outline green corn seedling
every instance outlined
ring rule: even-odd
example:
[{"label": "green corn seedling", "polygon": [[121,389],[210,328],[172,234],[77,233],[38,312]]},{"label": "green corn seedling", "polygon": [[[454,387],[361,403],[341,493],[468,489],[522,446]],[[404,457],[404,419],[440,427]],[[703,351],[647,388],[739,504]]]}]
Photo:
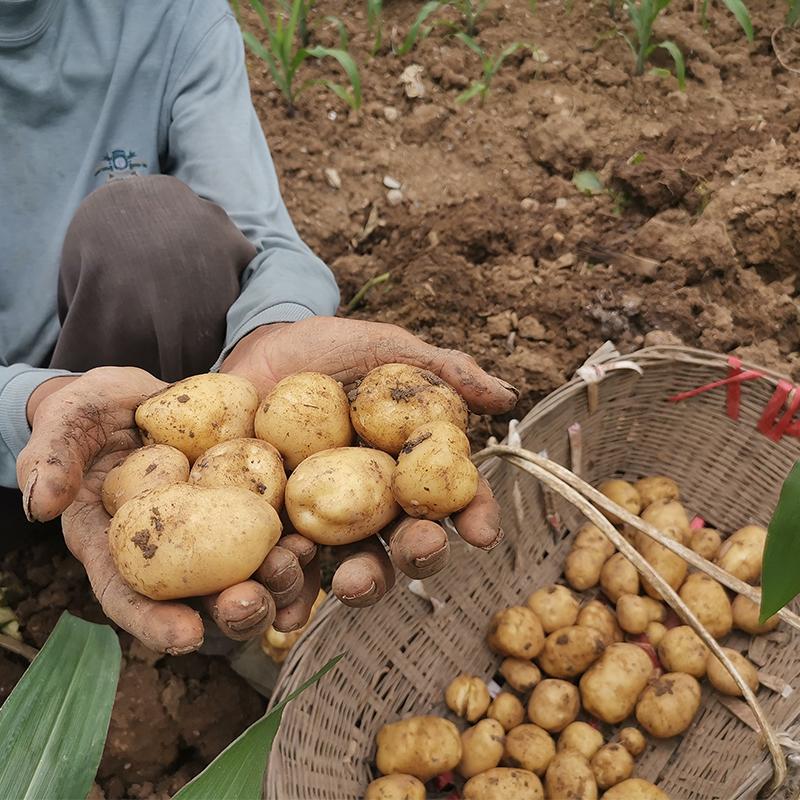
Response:
[{"label": "green corn seedling", "polygon": [[468,36],[473,37],[477,34],[477,26],[478,18],[486,8],[488,4],[488,0],[451,0],[450,4],[460,12],[464,22],[464,31]]},{"label": "green corn seedling", "polygon": [[[468,36],[472,37],[476,36],[478,19],[488,5],[488,0],[429,0],[422,7],[397,51],[398,55],[405,55],[413,49],[417,42],[425,39],[432,31],[435,25],[443,25],[455,30],[462,29]],[[463,24],[459,26],[444,20],[439,20],[430,24],[426,24],[431,17],[438,12],[448,8],[454,8],[459,14]],[[536,8],[533,4],[532,10]]]},{"label": "green corn seedling", "polygon": [[383,10],[383,5],[382,0],[367,0],[367,15],[368,29],[370,34],[373,38],[373,44],[371,50],[373,55],[379,52],[382,47],[383,41],[383,20],[382,16]]},{"label": "green corn seedling", "polygon": [[786,18],[786,25],[790,27],[796,26],[800,21],[800,0],[789,0],[788,4],[789,6]]},{"label": "green corn seedling", "polygon": [[646,64],[650,57],[656,49],[661,48],[668,52],[674,61],[676,76],[681,89],[685,89],[685,65],[683,54],[674,42],[668,40],[656,43],[652,43],[652,28],[658,16],[669,4],[671,0],[622,0],[634,27],[635,41],[623,33],[621,34],[628,44],[634,54],[635,62],[634,74],[642,76]]},{"label": "green corn seedling", "polygon": [[[754,30],[751,18],[748,10],[743,0],[722,0],[724,4],[734,16],[744,32],[748,40],[752,42],[754,39]],[[701,21],[705,27],[708,22],[708,8],[710,4],[710,0],[703,0],[701,8]]]}]

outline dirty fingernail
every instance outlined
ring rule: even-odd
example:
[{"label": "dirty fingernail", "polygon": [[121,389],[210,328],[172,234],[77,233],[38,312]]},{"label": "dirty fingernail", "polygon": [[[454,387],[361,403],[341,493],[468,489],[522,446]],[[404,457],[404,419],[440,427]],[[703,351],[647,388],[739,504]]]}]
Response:
[{"label": "dirty fingernail", "polygon": [[286,567],[271,576],[267,581],[269,589],[275,592],[284,592],[291,587],[295,583],[296,577],[294,571],[291,567]]},{"label": "dirty fingernail", "polygon": [[24,488],[22,501],[25,514],[28,521],[33,522],[34,518],[31,511],[31,501],[34,488],[38,478],[38,471],[34,468],[30,472]]},{"label": "dirty fingernail", "polygon": [[342,599],[351,601],[354,600],[368,600],[373,598],[377,593],[377,584],[371,580],[370,587],[367,591],[363,592],[342,595]]},{"label": "dirty fingernail", "polygon": [[515,397],[519,398],[521,392],[517,388],[510,384],[500,379],[496,379],[499,384],[505,389],[515,395]]},{"label": "dirty fingernail", "polygon": [[425,556],[418,557],[413,559],[414,566],[422,567],[427,565],[436,560],[440,559],[448,549],[448,545],[446,544],[435,551]]},{"label": "dirty fingernail", "polygon": [[497,536],[491,543],[487,545],[482,548],[486,551],[490,551],[502,542],[504,538],[504,533],[501,528],[498,532]]},{"label": "dirty fingernail", "polygon": [[181,647],[167,648],[165,651],[168,655],[177,656],[185,655],[196,651],[203,645],[203,641],[202,638],[198,644]]},{"label": "dirty fingernail", "polygon": [[235,631],[241,631],[251,627],[262,619],[263,619],[266,609],[266,605],[262,603],[256,610],[243,619],[235,620],[228,620],[227,623],[230,628]]}]

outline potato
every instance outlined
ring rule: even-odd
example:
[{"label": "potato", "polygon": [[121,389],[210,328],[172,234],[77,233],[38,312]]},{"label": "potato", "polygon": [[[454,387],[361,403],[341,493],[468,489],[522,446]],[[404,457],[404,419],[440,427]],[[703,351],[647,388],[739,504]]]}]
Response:
[{"label": "potato", "polygon": [[760,581],[764,548],[767,532],[763,527],[755,525],[749,525],[735,532],[722,543],[716,562],[720,567],[741,580],[750,583],[756,583]]},{"label": "potato", "polygon": [[619,625],[615,614],[606,604],[598,600],[591,600],[580,609],[577,620],[578,625],[596,630],[601,634],[606,645],[623,640],[623,633]]},{"label": "potato", "polygon": [[567,555],[564,567],[564,576],[571,587],[577,591],[585,591],[597,585],[600,579],[602,569],[607,560],[603,551],[593,548],[581,548],[573,548]]},{"label": "potato", "polygon": [[445,692],[445,701],[447,705],[454,713],[470,722],[474,722],[484,716],[491,702],[489,691],[485,683],[479,678],[462,674],[453,680],[448,686]]},{"label": "potato", "polygon": [[365,796],[365,800],[426,800],[426,794],[425,785],[415,777],[410,775],[392,774],[378,779],[370,783]]},{"label": "potato", "polygon": [[666,634],[667,630],[666,626],[656,620],[647,624],[645,635],[650,643],[654,648],[657,648],[664,635]]},{"label": "potato", "polygon": [[593,772],[588,761],[577,751],[567,749],[557,753],[547,769],[545,780],[545,796],[550,800],[596,800],[598,796],[598,791]]},{"label": "potato", "polygon": [[661,622],[666,618],[666,608],[659,602],[649,597],[627,594],[622,594],[617,601],[617,617],[622,630],[631,634],[641,634],[645,632],[649,624],[654,621]]},{"label": "potato", "polygon": [[518,726],[508,733],[505,740],[505,748],[503,758],[503,763],[508,766],[521,768],[534,773],[539,776],[543,775],[556,753],[556,748],[552,738],[546,731],[537,725],[529,724],[524,724]]},{"label": "potato", "polygon": [[725,590],[718,582],[709,576],[702,573],[693,573],[687,577],[679,591],[679,596],[694,613],[709,633],[717,639],[723,638],[731,631],[733,624],[733,617],[731,605]]},{"label": "potato", "polygon": [[245,379],[231,374],[207,373],[176,382],[140,404],[135,413],[135,420],[146,444],[166,444],[181,450],[192,463],[204,452],[219,443],[230,439],[254,437],[254,418],[259,402],[258,394],[254,386]]},{"label": "potato", "polygon": [[189,477],[189,462],[185,455],[179,450],[170,446],[158,444],[146,446],[133,451],[126,459],[109,471],[103,483],[101,493],[102,504],[112,517],[124,503],[145,491],[177,483],[185,483]]},{"label": "potato", "polygon": [[500,665],[499,672],[511,687],[516,691],[522,694],[526,694],[534,688],[541,680],[541,673],[538,667],[529,661],[523,659],[511,658],[506,658]]},{"label": "potato", "polygon": [[468,779],[476,775],[498,766],[504,753],[505,733],[502,725],[494,719],[483,719],[474,726],[465,730],[461,735],[462,749],[462,756],[457,770],[463,777]]},{"label": "potato", "polygon": [[269,443],[254,438],[229,440],[214,446],[200,456],[194,463],[188,481],[194,485],[213,488],[237,487],[247,489],[266,500],[277,511],[282,510],[286,483],[286,478],[280,453]]},{"label": "potato", "polygon": [[544,644],[544,633],[539,619],[532,610],[524,606],[514,606],[497,612],[492,618],[487,639],[491,649],[503,655],[521,659],[530,659],[536,657],[541,651]]},{"label": "potato", "polygon": [[632,775],[634,767],[634,760],[632,756],[620,743],[609,743],[602,746],[591,759],[590,764],[599,789],[605,790],[627,779]]},{"label": "potato", "polygon": [[618,784],[607,791],[603,796],[603,800],[670,800],[667,794],[651,783],[645,780],[637,778],[631,778]]},{"label": "potato", "polygon": [[543,788],[538,777],[529,771],[506,768],[495,768],[472,778],[465,784],[463,791],[463,800],[529,800],[544,800]]},{"label": "potato", "polygon": [[578,690],[574,684],[558,679],[545,679],[535,687],[528,702],[528,716],[530,721],[549,732],[560,732],[576,719],[580,710],[580,700]]},{"label": "potato", "polygon": [[281,454],[289,470],[294,470],[304,459],[317,452],[339,447],[347,447],[353,443],[354,433],[350,419],[348,398],[341,385],[332,377],[318,372],[302,372],[287,377],[278,382],[259,405],[254,422],[255,435],[260,439],[274,446]]},{"label": "potato", "polygon": [[[690,521],[686,511],[680,503],[674,500],[668,501],[661,500],[655,502],[645,509],[641,515],[642,519],[677,541],[687,545],[691,535]],[[639,532],[637,536],[645,536]]]},{"label": "potato", "polygon": [[572,546],[574,548],[588,548],[600,551],[605,555],[606,559],[613,555],[616,549],[614,545],[600,528],[591,523],[585,523],[578,531]]},{"label": "potato", "polygon": [[709,528],[700,528],[692,532],[689,546],[695,552],[707,560],[713,561],[717,558],[721,545],[722,540],[720,535],[716,530]]},{"label": "potato", "polygon": [[382,726],[377,736],[376,766],[383,775],[398,773],[412,775],[423,783],[444,772],[455,769],[461,760],[462,751],[459,731],[452,722],[436,716],[417,716]]},{"label": "potato", "polygon": [[396,456],[413,432],[422,425],[441,420],[449,422],[462,431],[466,431],[468,419],[467,407],[460,395],[444,381],[429,371],[405,364],[385,364],[369,372],[351,395],[350,413],[352,422],[358,435],[370,446]]},{"label": "potato", "polygon": [[147,491],[121,506],[108,527],[108,543],[117,570],[131,588],[156,601],[207,595],[218,592],[249,578],[259,566],[280,537],[281,525],[277,512],[268,504],[249,491],[238,488],[211,489],[179,483]]},{"label": "potato", "polygon": [[496,720],[501,724],[505,731],[509,731],[523,723],[525,716],[525,709],[521,701],[514,695],[508,692],[500,692],[494,699],[489,706],[486,713],[488,718]]},{"label": "potato", "polygon": [[585,711],[601,720],[610,724],[616,724],[627,718],[633,711],[638,697],[647,684],[653,670],[652,660],[643,649],[634,644],[626,643],[616,643],[609,646],[599,660],[593,664],[580,680],[580,693]]},{"label": "potato", "polygon": [[538,657],[539,666],[545,673],[558,678],[571,678],[582,674],[602,653],[606,646],[602,634],[590,628],[573,625],[557,629],[545,639],[544,647]]},{"label": "potato", "polygon": [[639,574],[634,565],[621,553],[616,553],[603,565],[600,575],[600,584],[603,591],[612,602],[616,603],[619,597],[624,594],[638,595],[640,584]]},{"label": "potato", "polygon": [[618,737],[621,745],[635,758],[642,754],[645,750],[647,745],[645,737],[640,730],[634,727],[625,727],[619,731]]},{"label": "potato", "polygon": [[529,596],[527,602],[528,607],[532,609],[539,619],[546,634],[552,633],[556,629],[574,625],[577,618],[580,605],[579,601],[571,591],[563,585],[552,584],[536,591]]},{"label": "potato", "polygon": [[580,753],[589,761],[602,746],[604,742],[602,732],[585,722],[577,721],[569,724],[560,734],[557,744],[557,750],[571,749]]},{"label": "potato", "polygon": [[478,485],[478,471],[470,459],[470,444],[464,432],[447,421],[435,421],[424,425],[414,430],[401,449],[392,478],[392,490],[395,498],[409,516],[433,520],[440,520],[462,509],[470,503],[475,496]]},{"label": "potato", "polygon": [[697,679],[685,673],[677,672],[668,672],[656,679],[642,692],[636,706],[636,718],[640,725],[655,738],[669,738],[685,731],[690,725],[699,708],[701,699],[701,688]]},{"label": "potato", "polygon": [[708,649],[695,632],[690,626],[683,625],[668,630],[657,647],[658,656],[665,670],[669,672],[680,672],[688,674],[696,678],[702,678],[706,672],[706,664],[709,653]]},{"label": "potato", "polygon": [[[707,676],[714,688],[722,694],[739,697],[744,695],[724,665],[713,654],[709,653],[707,664]],[[738,672],[754,692],[758,689],[759,681],[757,670],[753,664],[745,657],[736,651],[729,648],[722,648],[723,652],[730,658]]]},{"label": "potato", "polygon": [[638,493],[641,501],[641,508],[645,509],[654,503],[660,501],[667,501],[678,500],[680,496],[680,491],[677,483],[673,480],[665,476],[650,476],[641,479],[634,483],[634,487]]},{"label": "potato", "polygon": [[340,545],[358,541],[377,533],[394,519],[401,512],[391,492],[391,477],[395,461],[386,453],[368,448],[348,447],[321,451],[305,459],[294,471],[287,482],[285,494],[285,505],[289,518],[297,531],[319,544]]},{"label": "potato", "polygon": [[778,625],[781,619],[777,614],[770,617],[762,624],[759,623],[760,608],[758,604],[743,595],[737,595],[732,604],[733,627],[753,635],[763,634],[774,630]]},{"label": "potato", "polygon": [[[642,509],[641,500],[638,492],[631,483],[620,479],[610,479],[599,484],[597,489],[611,500],[624,508],[632,514],[638,515]],[[604,516],[615,525],[622,525],[624,521],[612,512],[600,509]]]},{"label": "potato", "polygon": [[[635,545],[641,554],[668,584],[677,591],[686,577],[688,570],[688,565],[683,559],[646,535],[640,532],[636,537]],[[643,577],[642,585],[646,593],[654,599],[661,599],[661,594]],[[680,538],[681,534],[670,530],[662,532],[668,537],[682,542]]]}]

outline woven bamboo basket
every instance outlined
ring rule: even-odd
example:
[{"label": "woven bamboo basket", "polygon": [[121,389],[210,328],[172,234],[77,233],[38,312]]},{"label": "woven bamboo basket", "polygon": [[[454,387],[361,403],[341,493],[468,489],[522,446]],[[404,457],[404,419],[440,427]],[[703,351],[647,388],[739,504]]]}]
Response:
[{"label": "woven bamboo basket", "polygon": [[[420,585],[403,578],[378,607],[362,612],[328,600],[286,662],[272,701],[276,704],[336,654],[347,653],[336,669],[287,708],[271,758],[265,785],[266,800],[361,800],[374,772],[375,736],[383,724],[420,712],[449,715],[442,701],[444,687],[458,673],[467,672],[491,680],[500,661],[484,644],[489,618],[499,608],[523,602],[533,589],[558,580],[573,535],[585,517],[576,507],[523,469],[523,462],[501,447],[480,464],[501,506],[506,540],[490,553],[476,552],[453,537],[450,567]],[[569,382],[538,404],[513,432],[510,443],[547,457],[591,484],[612,476],[634,479],[649,474],[666,474],[680,483],[684,505],[724,533],[751,523],[767,525],[784,477],[800,455],[800,441],[795,434],[771,438],[763,432],[765,409],[773,399],[771,415],[780,420],[783,408],[775,409],[775,393],[788,388],[778,375],[752,366],[761,375],[742,382],[738,420],[726,413],[727,385],[713,386],[733,374],[727,358],[698,350],[663,346],[620,357],[610,348],[602,348]],[[690,729],[682,737],[653,743],[637,762],[636,775],[657,783],[674,800],[750,800],[762,795],[779,778],[783,785],[775,797],[799,796],[782,774],[784,754],[798,750],[800,705],[800,632],[785,622],[772,635],[752,638],[735,633],[724,643],[750,655],[772,688],[760,687],[757,704],[773,728],[773,759],[751,710],[739,701],[723,700],[705,684],[702,707]],[[667,399],[700,387],[707,389],[678,403]]]}]

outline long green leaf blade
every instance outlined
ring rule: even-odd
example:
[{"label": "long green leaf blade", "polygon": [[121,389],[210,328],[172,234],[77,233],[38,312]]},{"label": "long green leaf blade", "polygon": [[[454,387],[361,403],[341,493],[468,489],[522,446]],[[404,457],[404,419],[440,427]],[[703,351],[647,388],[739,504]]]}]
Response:
[{"label": "long green leaf blade", "polygon": [[413,49],[420,34],[420,30],[427,19],[434,13],[441,8],[444,4],[438,0],[429,0],[421,9],[409,30],[403,42],[397,52],[402,56],[407,54]]},{"label": "long green leaf blade", "polygon": [[308,54],[314,57],[319,58],[329,57],[335,59],[343,69],[352,87],[353,106],[356,110],[360,108],[362,100],[362,92],[360,74],[357,66],[354,60],[350,54],[344,50],[319,46],[307,49]]},{"label": "long green leaf blade", "polygon": [[748,40],[752,42],[754,39],[754,28],[747,8],[742,0],[723,0],[724,4],[731,12],[734,16],[745,33]]},{"label": "long green leaf blade", "polygon": [[656,46],[665,50],[671,55],[675,65],[675,69],[679,87],[683,91],[686,85],[685,76],[685,64],[682,52],[674,42],[670,41],[663,41]]},{"label": "long green leaf blade", "polygon": [[789,8],[786,19],[786,25],[791,27],[800,22],[800,0],[790,0]]},{"label": "long green leaf blade", "polygon": [[85,798],[89,792],[101,758],[110,719],[119,673],[121,655],[117,637],[110,627],[86,622],[65,612],[45,644],[0,710],[0,797],[30,800],[66,798]]}]

